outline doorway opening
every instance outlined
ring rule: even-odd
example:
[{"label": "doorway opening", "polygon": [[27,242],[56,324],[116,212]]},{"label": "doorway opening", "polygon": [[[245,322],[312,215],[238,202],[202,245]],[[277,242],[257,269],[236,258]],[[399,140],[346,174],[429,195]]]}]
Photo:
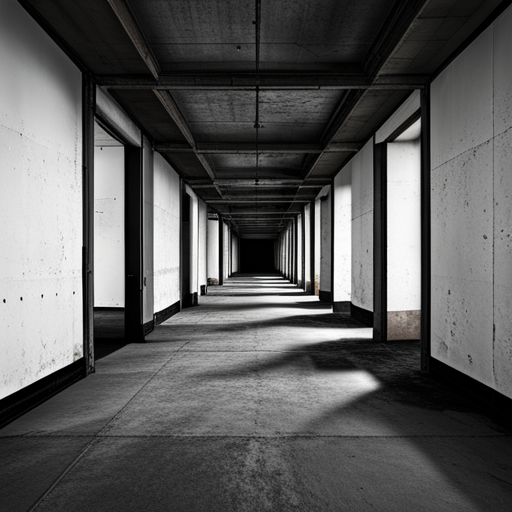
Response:
[{"label": "doorway opening", "polygon": [[125,149],[123,144],[96,121],[95,130],[94,166],[95,170],[94,189],[94,352],[96,361],[127,344],[125,338]]}]

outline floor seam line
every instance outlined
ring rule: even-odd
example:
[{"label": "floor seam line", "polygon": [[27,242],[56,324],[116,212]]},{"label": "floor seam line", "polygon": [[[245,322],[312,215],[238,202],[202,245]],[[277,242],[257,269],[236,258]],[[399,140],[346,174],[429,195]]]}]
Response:
[{"label": "floor seam line", "polygon": [[91,440],[84,448],[81,452],[74,460],[54,481],[40,497],[36,501],[28,510],[28,512],[32,512],[36,510],[43,502],[54,490],[58,485],[65,477],[82,459],[92,446],[98,442],[100,439],[94,436]]},{"label": "floor seam line", "polygon": [[131,403],[155,378],[163,369],[167,364],[171,362],[174,357],[180,352],[182,348],[186,346],[190,341],[183,344],[179,349],[175,351],[172,355],[151,377],[130,399],[113,417],[109,420],[95,436],[98,437],[102,435],[102,432],[109,428],[109,427],[114,420],[120,416],[123,412]]}]

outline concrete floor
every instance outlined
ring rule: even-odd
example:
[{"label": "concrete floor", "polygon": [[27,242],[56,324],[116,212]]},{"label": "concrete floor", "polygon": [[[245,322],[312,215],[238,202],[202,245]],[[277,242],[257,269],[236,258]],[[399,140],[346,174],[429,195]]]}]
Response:
[{"label": "concrete floor", "polygon": [[356,324],[280,278],[238,276],[222,287],[211,287],[199,306],[187,309],[158,327],[145,344],[128,345],[97,362],[97,373],[71,387],[0,431],[0,510],[5,511],[237,511],[512,511],[512,433],[494,422],[469,399],[453,389],[419,374],[419,347],[417,343],[372,344],[371,330]]}]

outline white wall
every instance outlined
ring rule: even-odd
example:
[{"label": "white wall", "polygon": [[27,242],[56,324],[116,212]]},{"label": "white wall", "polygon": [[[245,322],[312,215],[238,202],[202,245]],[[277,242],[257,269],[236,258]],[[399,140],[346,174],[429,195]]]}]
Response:
[{"label": "white wall", "polygon": [[338,302],[347,302],[351,301],[351,285],[352,263],[351,259],[352,245],[352,165],[351,161],[337,175],[334,180],[334,255],[333,268],[334,278],[333,301]]},{"label": "white wall", "polygon": [[82,282],[82,191],[81,74],[15,0],[3,0],[0,5],[0,230],[3,239],[0,248],[0,399],[74,362],[83,356]]},{"label": "white wall", "polygon": [[407,142],[395,142],[387,144],[387,243],[387,311],[416,311],[421,309],[421,158],[420,139]]},{"label": "white wall", "polygon": [[512,12],[510,8],[474,41],[432,84],[431,162],[432,230],[432,356],[437,359],[512,398],[512,200],[512,69],[509,62],[512,49]]},{"label": "white wall", "polygon": [[95,147],[94,158],[95,175],[94,180],[94,307],[124,307],[125,303],[125,178],[125,162],[123,145],[113,147]]},{"label": "white wall", "polygon": [[207,216],[207,205],[203,200],[199,199],[198,204],[199,225],[198,246],[198,286],[199,288],[198,293],[200,293],[200,287],[207,285],[207,261],[208,257],[207,250],[207,225],[208,221]]},{"label": "white wall", "polygon": [[178,175],[159,153],[154,153],[154,160],[154,302],[154,311],[158,312],[174,304],[180,300],[180,275],[179,271],[180,259],[180,180]]},{"label": "white wall", "polygon": [[352,171],[352,271],[351,302],[356,306],[373,312],[373,209],[374,205],[373,186],[373,139],[371,139],[357,154],[351,161]]},{"label": "white wall", "polygon": [[208,254],[208,278],[216,279],[219,280],[219,220],[208,220],[208,248],[207,246]]}]

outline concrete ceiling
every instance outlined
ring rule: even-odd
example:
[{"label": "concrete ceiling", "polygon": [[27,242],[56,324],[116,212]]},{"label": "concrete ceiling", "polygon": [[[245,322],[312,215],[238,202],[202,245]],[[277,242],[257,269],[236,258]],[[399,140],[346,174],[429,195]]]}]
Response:
[{"label": "concrete ceiling", "polygon": [[19,0],[81,68],[92,73],[98,85],[106,87],[155,143],[156,147],[211,209],[223,214],[242,235],[274,236],[321,190],[413,89],[424,87],[430,77],[476,31],[495,10],[510,2],[496,0],[76,0]]}]

